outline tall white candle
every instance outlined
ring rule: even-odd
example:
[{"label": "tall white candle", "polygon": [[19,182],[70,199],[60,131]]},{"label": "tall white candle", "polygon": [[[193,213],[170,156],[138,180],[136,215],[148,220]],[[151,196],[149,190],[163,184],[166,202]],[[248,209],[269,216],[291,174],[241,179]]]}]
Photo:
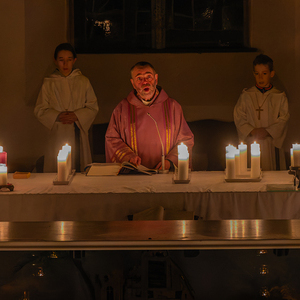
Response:
[{"label": "tall white candle", "polygon": [[255,142],[252,144],[251,145],[251,178],[259,178],[260,176],[260,145]]},{"label": "tall white candle", "polygon": [[178,146],[178,180],[188,180],[189,161],[189,154],[187,146],[182,143],[179,145]]},{"label": "tall white candle", "polygon": [[240,151],[241,150],[237,149],[235,151],[235,168],[236,176],[240,175]]},{"label": "tall white candle", "polygon": [[71,146],[67,144],[65,144],[62,148],[62,150],[66,150],[68,153],[67,160],[67,164],[68,174],[71,174],[72,170],[72,166],[71,151]]},{"label": "tall white candle", "polygon": [[232,150],[231,152],[226,153],[226,178],[229,179],[234,179],[236,176],[235,159],[235,154]]},{"label": "tall white candle", "polygon": [[238,149],[240,150],[240,174],[245,174],[247,171],[247,144],[243,144],[243,142],[240,142],[242,143],[238,145]]},{"label": "tall white candle", "polygon": [[60,181],[67,181],[68,175],[67,161],[68,153],[66,150],[60,150],[58,155],[57,158],[57,180]]},{"label": "tall white candle", "polygon": [[7,166],[4,164],[0,164],[0,185],[6,185],[7,183]]},{"label": "tall white candle", "polygon": [[290,148],[290,153],[291,163],[291,167],[294,167],[294,161],[293,152],[293,148]]},{"label": "tall white candle", "polygon": [[293,144],[293,158],[294,166],[296,167],[300,167],[300,144]]}]

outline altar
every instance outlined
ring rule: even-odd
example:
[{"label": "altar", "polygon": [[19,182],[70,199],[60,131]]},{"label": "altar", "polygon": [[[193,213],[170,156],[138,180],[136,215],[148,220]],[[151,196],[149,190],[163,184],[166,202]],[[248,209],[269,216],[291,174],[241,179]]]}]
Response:
[{"label": "altar", "polygon": [[192,211],[202,220],[247,219],[300,219],[300,194],[292,189],[280,191],[267,191],[268,185],[288,185],[292,188],[293,176],[289,175],[287,171],[269,171],[263,172],[261,181],[255,182],[225,182],[224,172],[203,172],[192,172],[190,183],[186,184],[173,184],[172,179],[173,174],[158,174],[150,176],[144,175],[127,175],[92,177],[77,173],[69,185],[53,185],[53,181],[56,175],[51,173],[32,173],[28,179],[13,179],[12,174],[8,174],[8,182],[14,185],[14,192],[0,191],[0,221],[125,221],[128,216],[152,207],[159,205],[166,209]]}]

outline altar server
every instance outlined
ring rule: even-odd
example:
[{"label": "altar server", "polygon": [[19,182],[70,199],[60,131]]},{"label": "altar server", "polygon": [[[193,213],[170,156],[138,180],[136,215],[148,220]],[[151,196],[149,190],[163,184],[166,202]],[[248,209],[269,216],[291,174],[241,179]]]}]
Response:
[{"label": "altar server", "polygon": [[273,60],[266,55],[259,54],[253,62],[253,73],[256,81],[256,85],[248,89],[243,90],[234,109],[234,120],[239,136],[240,141],[250,144],[255,141],[260,144],[261,152],[261,162],[262,170],[275,170],[286,169],[285,156],[282,146],[287,132],[287,123],[289,118],[288,101],[285,93],[277,89],[272,85],[271,80],[275,74],[273,67]]},{"label": "altar server", "polygon": [[149,168],[161,169],[162,145],[159,136],[160,133],[166,159],[165,164],[165,169],[169,169],[173,164],[177,165],[178,161],[178,152],[177,145],[183,142],[188,148],[191,156],[194,142],[194,137],[185,120],[183,114],[182,109],[178,102],[168,96],[168,95],[161,87],[157,86],[158,76],[153,66],[148,62],[137,62],[131,69],[131,81],[133,89],[126,98],[121,101],[114,110],[106,133],[106,162],[119,162],[128,161],[137,165],[141,164]]},{"label": "altar server", "polygon": [[55,50],[54,57],[55,64],[57,68],[49,77],[45,78],[37,100],[34,112],[39,121],[49,129],[49,142],[45,149],[45,157],[44,172],[56,172],[57,155],[62,146],[67,143],[72,146],[72,152],[73,168],[82,171],[86,165],[92,162],[88,136],[88,131],[98,111],[98,105],[96,96],[90,83],[89,79],[82,75],[81,70],[73,68],[77,58],[74,48],[68,43],[64,43],[57,46]]}]

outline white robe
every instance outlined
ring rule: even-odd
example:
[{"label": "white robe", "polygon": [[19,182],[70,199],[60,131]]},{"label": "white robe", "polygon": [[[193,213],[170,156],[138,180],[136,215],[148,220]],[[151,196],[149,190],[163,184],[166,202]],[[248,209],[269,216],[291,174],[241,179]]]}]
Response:
[{"label": "white robe", "polygon": [[[261,152],[261,162],[262,170],[276,170],[276,166],[275,147],[279,149],[280,169],[286,169],[284,150],[282,148],[283,142],[286,136],[287,130],[287,122],[289,118],[288,105],[288,101],[285,93],[278,90],[274,87],[262,94],[255,86],[251,88],[243,90],[234,109],[234,119],[240,141],[248,144],[248,153],[250,152],[249,145],[254,141],[253,137],[248,136],[254,128],[264,128],[269,132],[270,136],[263,140],[256,140],[260,144]],[[258,119],[259,113],[257,110],[260,106],[264,110],[260,112],[260,120]]]},{"label": "white robe", "polygon": [[57,70],[47,78],[45,78],[35,106],[34,113],[38,120],[50,130],[50,134],[48,143],[45,147],[44,156],[45,154],[44,172],[57,172],[57,158],[58,152],[67,142],[72,148],[72,160],[74,169],[75,147],[75,129],[74,124],[63,124],[57,121],[58,115],[64,111],[73,111],[76,115],[78,119],[76,124],[80,130],[80,167],[82,171],[86,165],[92,162],[88,136],[88,131],[98,111],[98,106],[97,99],[89,80],[81,73],[79,69],[74,69],[69,76],[65,77]]}]

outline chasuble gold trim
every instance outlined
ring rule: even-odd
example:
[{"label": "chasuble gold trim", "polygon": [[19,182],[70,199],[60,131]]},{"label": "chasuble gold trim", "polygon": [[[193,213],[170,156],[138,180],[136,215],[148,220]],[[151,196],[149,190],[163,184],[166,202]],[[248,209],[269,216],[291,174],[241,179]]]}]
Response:
[{"label": "chasuble gold trim", "polygon": [[170,150],[171,138],[171,125],[168,106],[168,101],[165,101],[164,104],[164,110],[166,125],[166,154],[168,154]]},{"label": "chasuble gold trim", "polygon": [[131,139],[131,143],[132,151],[136,154],[138,154],[137,144],[136,129],[136,110],[135,106],[134,106],[130,104],[130,125]]}]

